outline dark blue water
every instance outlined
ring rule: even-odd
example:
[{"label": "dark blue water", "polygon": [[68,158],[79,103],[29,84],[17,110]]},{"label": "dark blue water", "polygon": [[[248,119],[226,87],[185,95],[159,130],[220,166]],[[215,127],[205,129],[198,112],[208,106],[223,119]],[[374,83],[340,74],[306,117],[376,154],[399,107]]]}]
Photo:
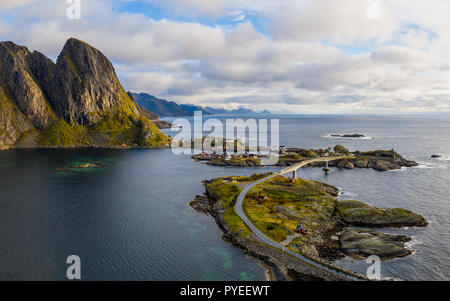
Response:
[{"label": "dark blue water", "polygon": [[[187,204],[195,195],[204,192],[200,180],[227,175],[245,175],[274,169],[270,168],[228,168],[209,166],[193,162],[187,155],[177,156],[168,150],[25,150],[0,152],[0,280],[64,280],[66,272],[66,258],[73,254],[80,256],[82,263],[82,279],[90,280],[264,280],[266,275],[259,262],[221,239],[221,233],[212,218],[195,212]],[[447,226],[450,215],[449,179],[450,173],[450,118],[446,116],[423,117],[419,116],[372,117],[368,116],[283,116],[280,121],[280,143],[291,146],[328,147],[339,143],[353,150],[395,149],[407,157],[423,163],[422,167],[382,173],[371,170],[333,170],[326,178],[319,169],[303,169],[299,176],[323,181],[341,187],[345,197],[357,199],[379,206],[408,208],[427,217],[431,223],[429,227],[422,229],[389,230],[396,233],[405,233],[414,237],[414,254],[406,258],[382,263],[382,276],[408,280],[450,280],[450,231]],[[56,171],[61,168],[83,161],[97,161],[105,164],[105,168],[73,171]],[[326,138],[329,133],[361,133],[375,138],[366,140]],[[341,264],[363,273],[368,265],[364,262],[344,260]],[[433,160],[429,157],[435,153],[444,155],[443,159]]]}]

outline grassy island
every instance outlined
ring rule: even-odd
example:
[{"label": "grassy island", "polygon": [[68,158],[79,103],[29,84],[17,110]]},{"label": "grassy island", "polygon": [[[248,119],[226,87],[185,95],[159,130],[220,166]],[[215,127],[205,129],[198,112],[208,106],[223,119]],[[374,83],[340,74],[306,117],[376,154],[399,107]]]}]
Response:
[{"label": "grassy island", "polygon": [[[336,187],[324,183],[300,179],[291,180],[285,177],[276,175],[264,182],[258,184],[248,191],[243,202],[243,210],[250,222],[268,237],[282,246],[309,258],[332,265],[333,261],[346,255],[358,259],[363,259],[373,255],[378,255],[384,260],[408,256],[412,251],[404,246],[411,239],[403,235],[393,235],[375,231],[374,227],[400,227],[413,226],[422,227],[427,225],[425,218],[408,210],[399,208],[377,208],[358,201],[350,200],[341,201],[337,199],[339,191]],[[259,258],[275,261],[286,269],[293,264],[286,264],[280,251],[259,241],[235,211],[236,200],[246,186],[271,174],[256,174],[251,176],[218,178],[203,182],[206,192],[205,196],[198,196],[190,203],[193,208],[213,215],[219,225],[224,231],[227,239]],[[352,228],[353,226],[365,226],[371,229]],[[304,270],[304,265],[300,270]]]}]

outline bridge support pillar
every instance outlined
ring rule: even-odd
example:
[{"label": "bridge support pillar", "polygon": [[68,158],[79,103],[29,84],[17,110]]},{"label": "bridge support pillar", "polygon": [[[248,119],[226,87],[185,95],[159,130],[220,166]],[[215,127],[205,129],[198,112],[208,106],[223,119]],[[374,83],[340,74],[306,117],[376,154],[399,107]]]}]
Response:
[{"label": "bridge support pillar", "polygon": [[297,170],[294,170],[292,174],[292,180],[295,180],[297,177]]},{"label": "bridge support pillar", "polygon": [[323,171],[327,174],[330,170],[328,161],[325,162],[325,168],[324,166]]}]

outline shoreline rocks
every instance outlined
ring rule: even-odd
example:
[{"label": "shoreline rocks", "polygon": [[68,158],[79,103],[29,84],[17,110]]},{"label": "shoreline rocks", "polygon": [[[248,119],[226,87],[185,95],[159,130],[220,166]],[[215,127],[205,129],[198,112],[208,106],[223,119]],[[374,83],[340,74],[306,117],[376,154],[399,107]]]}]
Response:
[{"label": "shoreline rocks", "polygon": [[409,255],[413,252],[405,247],[405,243],[411,241],[410,237],[403,235],[395,235],[383,233],[369,229],[361,229],[351,228],[343,231],[339,236],[339,246],[342,252],[353,258],[361,260],[365,259],[372,255],[377,255],[383,260],[387,260],[395,258],[402,258]]},{"label": "shoreline rocks", "polygon": [[197,195],[189,204],[189,206],[193,208],[195,211],[207,214],[207,215],[211,214],[211,208],[209,199],[205,196],[201,195]]}]

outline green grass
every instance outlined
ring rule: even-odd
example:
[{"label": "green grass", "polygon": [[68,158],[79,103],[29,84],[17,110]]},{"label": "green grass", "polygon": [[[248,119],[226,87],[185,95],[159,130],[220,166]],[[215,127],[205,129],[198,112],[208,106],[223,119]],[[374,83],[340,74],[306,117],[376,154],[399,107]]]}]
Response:
[{"label": "green grass", "polygon": [[[311,234],[307,237],[301,237],[296,241],[305,243],[310,238],[316,235],[322,235],[325,230],[323,226],[331,218],[335,205],[335,199],[326,193],[322,183],[298,179],[292,183],[288,178],[277,176],[252,188],[247,195],[244,201],[244,210],[247,216],[255,225],[259,229],[272,239],[278,242],[285,240],[287,235],[294,234],[296,227],[300,224],[305,226]],[[263,201],[258,201],[257,196],[264,196],[267,198]]]},{"label": "green grass", "polygon": [[47,147],[67,147],[84,146],[89,145],[89,141],[87,129],[80,125],[72,126],[61,119],[53,124],[45,130],[40,132],[38,139],[39,145]]},{"label": "green grass", "polygon": [[231,182],[234,180],[228,179],[219,178],[213,180],[207,184],[205,188],[209,196],[216,200],[218,203],[217,205],[223,208],[222,216],[225,221],[228,225],[231,232],[239,234],[244,237],[248,237],[251,233],[251,231],[245,224],[239,216],[235,213],[234,208],[235,203],[238,196],[242,190],[236,183]]}]

